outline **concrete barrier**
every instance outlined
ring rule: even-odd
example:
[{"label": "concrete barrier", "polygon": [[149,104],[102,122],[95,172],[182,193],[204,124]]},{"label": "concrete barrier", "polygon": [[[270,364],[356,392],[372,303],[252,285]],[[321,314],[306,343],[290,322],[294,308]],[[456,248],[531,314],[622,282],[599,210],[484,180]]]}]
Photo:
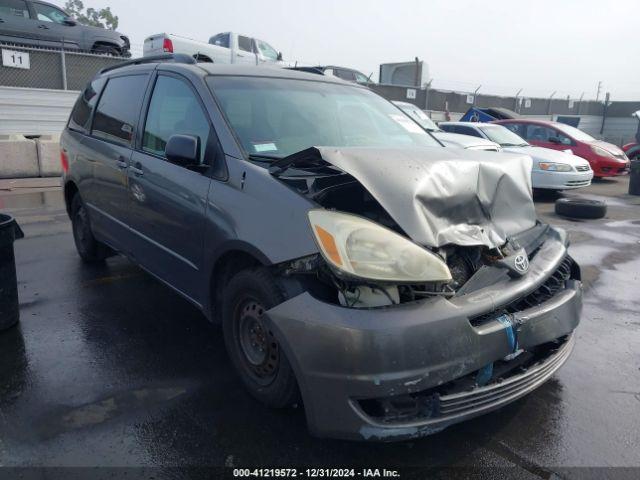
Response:
[{"label": "concrete barrier", "polygon": [[39,167],[39,176],[44,177],[51,177],[60,176],[62,173],[60,158],[59,135],[42,135],[35,139],[37,147],[37,151]]},{"label": "concrete barrier", "polygon": [[36,143],[34,140],[30,140],[21,135],[14,134],[10,135],[0,135],[0,178],[23,178],[38,177],[40,173]]}]

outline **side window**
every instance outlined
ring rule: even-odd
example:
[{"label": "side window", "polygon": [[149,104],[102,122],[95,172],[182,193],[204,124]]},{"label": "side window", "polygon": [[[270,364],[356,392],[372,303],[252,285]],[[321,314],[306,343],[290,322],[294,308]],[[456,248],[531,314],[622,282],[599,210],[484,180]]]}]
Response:
[{"label": "side window", "polygon": [[528,140],[544,142],[548,142],[548,139],[555,136],[555,132],[554,130],[541,125],[533,124],[528,124],[526,130],[526,139]]},{"label": "side window", "polygon": [[52,6],[38,3],[33,3],[33,7],[34,7],[37,18],[38,21],[52,22],[60,24],[64,24],[65,19],[67,16],[64,12]]},{"label": "side window", "polygon": [[92,132],[93,136],[122,144],[126,146],[131,146],[135,124],[139,113],[141,101],[148,81],[147,75],[134,75],[111,78],[108,82],[98,104],[93,123]]},{"label": "side window", "polygon": [[240,50],[248,52],[252,52],[253,51],[252,46],[252,42],[251,38],[244,36],[238,36],[238,45]]},{"label": "side window", "polygon": [[525,138],[525,127],[523,124],[515,123],[508,123],[502,125],[514,133],[522,137],[523,138]]},{"label": "side window", "polygon": [[355,72],[355,78],[357,83],[364,84],[368,84],[369,82],[369,78],[359,72]]},{"label": "side window", "polygon": [[336,76],[346,81],[354,82],[355,81],[355,77],[353,71],[348,70],[344,69],[335,69],[334,71]]},{"label": "side window", "polygon": [[554,136],[559,140],[560,144],[565,145],[573,145],[573,141],[566,135],[558,130],[554,129],[552,129],[553,133],[553,137]]},{"label": "side window", "polygon": [[229,34],[227,33],[225,34],[219,34],[215,36],[210,39],[209,43],[214,45],[226,48],[229,48]]},{"label": "side window", "polygon": [[105,78],[98,78],[100,79],[93,80],[84,90],[76,102],[72,111],[69,122],[69,128],[72,130],[79,131],[85,134],[89,126],[89,122],[93,108],[94,108],[100,93],[106,82]]},{"label": "side window", "polygon": [[166,145],[171,135],[178,134],[190,135],[198,138],[200,146],[200,163],[204,162],[205,152],[211,130],[209,121],[192,89],[188,86],[186,82],[169,76],[159,76],[156,83],[150,103],[144,130],[142,146],[144,151],[163,157]]},{"label": "side window", "polygon": [[25,0],[0,0],[0,16],[15,16],[28,19],[30,17],[28,8]]},{"label": "side window", "polygon": [[278,57],[278,52],[267,43],[260,40],[256,40],[256,44],[259,51],[264,57],[274,61],[276,61]]}]

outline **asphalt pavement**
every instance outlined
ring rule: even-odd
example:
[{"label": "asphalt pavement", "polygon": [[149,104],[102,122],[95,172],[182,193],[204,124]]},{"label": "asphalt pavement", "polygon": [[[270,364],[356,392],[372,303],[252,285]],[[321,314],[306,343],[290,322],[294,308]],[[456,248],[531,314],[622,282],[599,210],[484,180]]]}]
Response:
[{"label": "asphalt pavement", "polygon": [[[571,253],[582,266],[586,289],[584,314],[577,332],[576,350],[565,366],[547,383],[528,396],[503,409],[417,441],[389,444],[359,443],[316,439],[308,434],[302,408],[279,411],[263,407],[246,393],[227,359],[220,329],[209,324],[191,305],[124,258],[115,256],[103,266],[84,266],[77,256],[57,181],[0,185],[0,211],[15,215],[27,237],[15,243],[21,308],[20,326],[0,334],[0,467],[152,467],[156,478],[172,477],[183,466],[271,467],[276,466],[426,466],[434,468],[482,468],[486,474],[500,472],[507,478],[598,478],[605,475],[639,477],[640,456],[640,198],[626,195],[628,178],[600,181],[574,195],[607,200],[610,209],[606,218],[593,221],[568,221],[552,213],[556,195],[536,195],[536,203],[541,219],[567,228],[572,240]],[[637,467],[633,471],[610,467]]]}]

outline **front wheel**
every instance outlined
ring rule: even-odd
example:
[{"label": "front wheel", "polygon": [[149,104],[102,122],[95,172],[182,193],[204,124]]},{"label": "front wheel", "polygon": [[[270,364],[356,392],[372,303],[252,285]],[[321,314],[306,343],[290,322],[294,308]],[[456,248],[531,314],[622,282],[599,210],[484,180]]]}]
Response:
[{"label": "front wheel", "polygon": [[299,399],[298,388],[294,373],[279,343],[265,319],[265,312],[286,299],[272,275],[264,267],[242,271],[235,275],[225,288],[222,301],[223,331],[226,348],[234,366],[245,386],[253,396],[268,406],[281,408],[295,404]]}]

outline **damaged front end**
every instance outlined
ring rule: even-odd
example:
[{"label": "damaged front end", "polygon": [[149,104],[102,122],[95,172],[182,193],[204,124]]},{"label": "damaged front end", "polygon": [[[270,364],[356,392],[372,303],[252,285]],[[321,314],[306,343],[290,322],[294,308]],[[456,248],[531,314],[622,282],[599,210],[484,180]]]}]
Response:
[{"label": "damaged front end", "polygon": [[[309,222],[321,255],[316,258],[297,260],[281,266],[289,274],[313,274],[326,288],[309,288],[313,291],[324,290],[321,298],[354,308],[380,307],[403,303],[435,295],[453,296],[473,278],[472,285],[484,285],[492,278],[499,279],[502,274],[524,275],[529,255],[537,249],[548,227],[536,221],[529,178],[530,158],[514,155],[496,160],[486,154],[457,156],[441,149],[311,148],[276,162],[269,168],[272,174],[323,208],[309,211]],[[504,271],[487,276],[486,266],[501,267]]]},{"label": "damaged front end", "polygon": [[313,148],[274,163],[270,173],[318,205],[309,211],[309,223],[320,252],[273,266],[281,278],[294,279],[301,288],[285,302],[266,312],[273,330],[281,340],[297,376],[310,429],[318,436],[373,440],[399,440],[432,434],[450,425],[501,407],[538,387],[565,363],[573,346],[571,335],[578,323],[583,302],[579,268],[568,255],[566,233],[536,221],[529,179],[530,159],[516,155],[494,158],[495,154],[420,150],[339,149]]}]

